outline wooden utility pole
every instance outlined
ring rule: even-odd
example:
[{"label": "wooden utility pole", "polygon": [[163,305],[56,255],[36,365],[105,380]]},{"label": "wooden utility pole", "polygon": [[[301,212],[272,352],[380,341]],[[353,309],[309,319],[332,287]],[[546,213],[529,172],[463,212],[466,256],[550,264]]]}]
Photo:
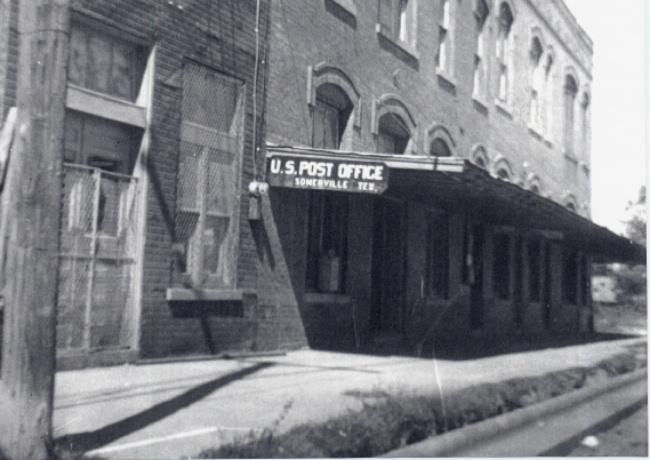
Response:
[{"label": "wooden utility pole", "polygon": [[5,322],[0,381],[0,450],[9,460],[50,458],[52,445],[51,434],[55,363],[55,336],[63,144],[63,124],[64,118],[69,19],[68,0],[19,0],[19,56],[17,86],[17,119],[6,187],[3,193],[8,193],[6,262],[4,273]]}]

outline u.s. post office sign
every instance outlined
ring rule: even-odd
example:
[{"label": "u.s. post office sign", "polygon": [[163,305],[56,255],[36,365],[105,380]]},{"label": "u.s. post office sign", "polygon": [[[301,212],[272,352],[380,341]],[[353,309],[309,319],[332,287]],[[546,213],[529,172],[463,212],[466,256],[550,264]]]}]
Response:
[{"label": "u.s. post office sign", "polygon": [[269,185],[290,188],[353,192],[376,194],[381,194],[388,188],[389,169],[384,163],[372,161],[316,159],[274,155],[267,162],[267,180]]}]

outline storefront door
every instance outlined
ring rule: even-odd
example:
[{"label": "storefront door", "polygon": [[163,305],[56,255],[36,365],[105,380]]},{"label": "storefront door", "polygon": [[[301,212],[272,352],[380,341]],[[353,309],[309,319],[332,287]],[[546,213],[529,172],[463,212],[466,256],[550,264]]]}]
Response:
[{"label": "storefront door", "polygon": [[473,276],[471,282],[471,297],[470,316],[471,327],[474,329],[480,328],[483,324],[483,256],[484,234],[482,225],[477,225],[472,227],[472,270]]},{"label": "storefront door", "polygon": [[375,204],[372,264],[372,292],[371,325],[373,331],[382,333],[395,334],[401,333],[403,328],[404,266],[406,209],[403,203],[381,199],[377,199]]}]

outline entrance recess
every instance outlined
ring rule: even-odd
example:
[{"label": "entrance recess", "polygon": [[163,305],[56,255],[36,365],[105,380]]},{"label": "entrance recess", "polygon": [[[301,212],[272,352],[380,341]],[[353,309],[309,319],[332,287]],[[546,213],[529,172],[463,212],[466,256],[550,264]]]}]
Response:
[{"label": "entrance recess", "polygon": [[403,203],[378,198],[375,203],[372,266],[372,292],[371,325],[373,332],[392,334],[401,334],[403,329],[404,279],[405,228],[406,216],[406,209]]},{"label": "entrance recess", "polygon": [[471,229],[471,240],[472,270],[471,289],[470,324],[473,329],[479,329],[483,324],[483,303],[484,299],[483,292],[483,256],[484,234],[483,225],[474,225]]}]

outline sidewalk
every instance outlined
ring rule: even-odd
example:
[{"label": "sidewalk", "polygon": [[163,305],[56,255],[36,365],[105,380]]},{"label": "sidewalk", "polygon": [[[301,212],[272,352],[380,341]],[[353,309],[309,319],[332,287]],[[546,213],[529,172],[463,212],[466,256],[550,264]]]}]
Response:
[{"label": "sidewalk", "polygon": [[645,344],[646,338],[633,338],[464,360],[436,360],[394,356],[385,357],[306,350],[291,352],[286,355],[232,360],[211,360],[141,365],[131,365],[60,372],[56,377],[54,435],[57,439],[65,436],[76,445],[106,458],[177,458],[196,455],[203,449],[214,446],[254,429],[274,427],[281,430],[302,422],[323,420],[346,410],[360,408],[359,394],[413,392],[448,393],[480,383],[494,382],[516,377],[537,375],[574,366],[589,366],[616,354],[628,352],[631,346]]}]

